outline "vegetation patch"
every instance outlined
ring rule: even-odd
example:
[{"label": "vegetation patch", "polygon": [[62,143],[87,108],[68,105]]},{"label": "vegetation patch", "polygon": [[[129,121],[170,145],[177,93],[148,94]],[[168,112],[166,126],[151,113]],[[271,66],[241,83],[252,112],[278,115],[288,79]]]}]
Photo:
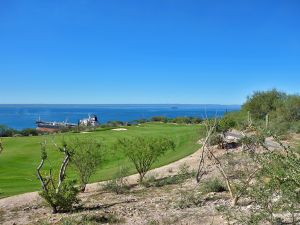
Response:
[{"label": "vegetation patch", "polygon": [[226,185],[225,186],[224,182],[217,178],[213,178],[203,182],[200,189],[205,193],[218,192],[223,192],[228,191]]}]

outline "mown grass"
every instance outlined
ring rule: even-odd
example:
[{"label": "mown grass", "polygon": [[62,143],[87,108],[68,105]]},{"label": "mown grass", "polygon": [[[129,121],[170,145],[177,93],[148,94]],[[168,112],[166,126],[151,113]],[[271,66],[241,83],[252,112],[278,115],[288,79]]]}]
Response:
[{"label": "mown grass", "polygon": [[[40,161],[40,142],[47,140],[49,148],[48,149],[49,160],[45,166],[49,168],[50,162],[53,169],[57,172],[62,159],[62,155],[54,147],[51,143],[53,138],[56,143],[60,143],[63,137],[66,139],[75,137],[82,138],[89,137],[104,142],[107,147],[104,161],[98,169],[96,173],[92,178],[91,182],[106,180],[111,179],[119,167],[125,165],[129,167],[129,174],[135,173],[134,167],[125,157],[122,153],[113,147],[118,138],[136,136],[136,135],[145,136],[164,136],[172,138],[176,144],[176,150],[167,152],[153,167],[158,167],[172,162],[191,154],[197,150],[200,146],[195,142],[200,138],[202,128],[198,125],[182,125],[153,123],[150,123],[139,126],[128,127],[127,131],[100,130],[90,133],[70,133],[33,137],[25,137],[3,138],[3,141],[5,149],[0,156],[0,198],[27,192],[40,190],[40,186],[36,176],[36,168]],[[76,178],[74,171],[70,167],[68,174],[70,179]]]}]

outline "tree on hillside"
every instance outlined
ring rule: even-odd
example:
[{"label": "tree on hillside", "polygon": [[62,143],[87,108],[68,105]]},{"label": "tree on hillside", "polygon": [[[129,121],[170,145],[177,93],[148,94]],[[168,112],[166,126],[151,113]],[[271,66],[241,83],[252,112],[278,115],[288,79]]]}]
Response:
[{"label": "tree on hillside", "polygon": [[130,161],[134,164],[136,169],[140,177],[138,182],[142,182],[146,174],[150,169],[153,164],[157,161],[159,157],[163,155],[166,151],[175,149],[175,143],[171,140],[167,138],[153,138],[137,137],[132,138],[125,138],[119,140],[117,146],[121,148]]},{"label": "tree on hillside", "polygon": [[88,139],[80,140],[77,138],[75,139],[67,141],[70,143],[69,145],[74,151],[73,157],[71,159],[71,164],[74,168],[79,178],[80,184],[80,189],[83,193],[85,191],[86,185],[89,181],[91,176],[95,173],[97,168],[100,164],[103,157],[104,145],[95,141],[92,139]]},{"label": "tree on hillside", "polygon": [[247,101],[246,102],[242,107],[243,110],[248,111],[249,111],[254,118],[259,119],[264,119],[267,114],[271,113],[276,111],[278,107],[284,100],[287,96],[286,94],[275,89],[274,89],[270,91],[259,91],[255,92],[252,96],[248,97]]}]

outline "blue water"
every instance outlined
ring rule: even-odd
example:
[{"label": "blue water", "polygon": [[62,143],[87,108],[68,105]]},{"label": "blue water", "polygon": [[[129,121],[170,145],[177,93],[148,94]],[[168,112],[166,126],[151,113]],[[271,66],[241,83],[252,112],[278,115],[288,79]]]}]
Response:
[{"label": "blue water", "polygon": [[48,121],[66,121],[76,123],[79,119],[86,118],[90,114],[96,114],[102,123],[113,120],[118,120],[128,122],[143,118],[148,119],[154,116],[164,116],[172,118],[179,116],[203,117],[222,116],[226,112],[237,110],[241,107],[240,106],[234,105],[226,105],[228,106],[220,105],[0,105],[0,124],[2,124],[15,129],[34,128],[35,126],[35,121],[40,117],[41,120]]}]

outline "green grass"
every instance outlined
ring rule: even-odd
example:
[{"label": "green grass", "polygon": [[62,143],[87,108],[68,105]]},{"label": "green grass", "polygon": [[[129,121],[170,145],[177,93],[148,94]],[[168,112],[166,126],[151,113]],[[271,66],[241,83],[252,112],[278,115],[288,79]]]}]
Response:
[{"label": "green grass", "polygon": [[[176,144],[176,150],[167,152],[153,167],[153,168],[162,166],[177,160],[195,152],[200,147],[196,142],[200,137],[202,128],[198,125],[179,125],[155,123],[149,123],[138,126],[128,127],[127,131],[98,130],[94,132],[86,134],[81,133],[79,134],[69,133],[54,135],[30,137],[3,138],[4,150],[0,156],[0,198],[27,192],[36,191],[40,190],[40,185],[36,177],[36,168],[40,161],[40,142],[47,140],[49,146],[48,150],[49,160],[45,166],[47,167],[51,164],[56,173],[61,162],[63,156],[55,149],[51,143],[53,137],[58,144],[62,138],[77,137],[91,137],[97,140],[102,140],[108,146],[112,146],[118,138],[136,136],[134,135],[147,136],[164,136],[172,138]],[[133,166],[125,157],[122,152],[112,148],[107,148],[109,149],[105,155],[105,159],[96,173],[92,178],[91,182],[106,180],[111,179],[113,175],[121,165],[128,165],[130,174],[136,173]],[[69,166],[68,174],[69,178],[76,178],[73,169]]]}]

